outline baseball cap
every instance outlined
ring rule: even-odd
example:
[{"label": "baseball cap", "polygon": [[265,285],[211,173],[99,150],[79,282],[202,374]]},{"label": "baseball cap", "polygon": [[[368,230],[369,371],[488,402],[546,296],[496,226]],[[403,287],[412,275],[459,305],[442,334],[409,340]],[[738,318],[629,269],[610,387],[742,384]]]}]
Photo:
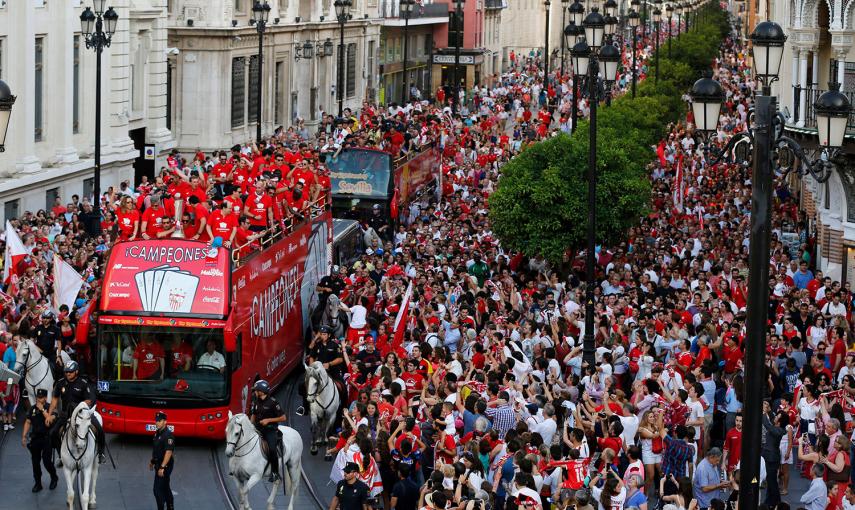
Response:
[{"label": "baseball cap", "polygon": [[36,397],[39,398],[43,397],[47,397],[47,390],[43,388],[41,388],[36,390]]},{"label": "baseball cap", "polygon": [[343,468],[343,472],[346,473],[358,472],[359,468],[357,464],[353,462],[347,462]]},{"label": "baseball cap", "polygon": [[162,411],[158,411],[155,415],[155,421],[165,420],[168,418],[167,417],[166,413]]}]

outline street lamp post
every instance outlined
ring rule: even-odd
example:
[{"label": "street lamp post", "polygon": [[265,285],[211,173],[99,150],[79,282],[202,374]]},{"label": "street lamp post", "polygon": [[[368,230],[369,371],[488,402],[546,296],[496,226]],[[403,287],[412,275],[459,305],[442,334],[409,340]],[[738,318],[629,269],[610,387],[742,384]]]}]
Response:
[{"label": "street lamp post", "polygon": [[403,86],[402,103],[406,103],[409,98],[408,67],[408,30],[410,17],[415,4],[415,0],[400,0],[400,8],[405,20],[404,35],[404,39],[403,74]]},{"label": "street lamp post", "polygon": [[97,221],[93,221],[88,225],[93,233],[101,233],[100,213],[101,202],[100,195],[101,151],[101,93],[102,53],[105,48],[110,46],[112,36],[115,32],[119,16],[111,6],[105,12],[106,0],[94,0],[93,4],[94,10],[87,6],[80,17],[81,25],[81,31],[84,37],[86,47],[95,51],[96,55],[95,123],[94,146],[94,170],[93,187],[94,199],[93,210],[98,216]]},{"label": "street lamp post", "polygon": [[[565,72],[565,54],[566,50],[565,37],[561,37],[561,54],[560,71],[562,78]],[[569,0],[561,0],[562,5],[561,9],[562,15],[562,19],[561,26],[564,27],[566,22],[566,14]]]},{"label": "street lamp post", "polygon": [[0,80],[0,152],[5,152],[5,142],[8,126],[10,121],[11,111],[17,96],[13,96],[9,87],[4,81]]},{"label": "street lamp post", "polygon": [[571,13],[571,20],[564,30],[564,37],[566,40],[566,44],[571,53],[571,63],[572,93],[571,98],[572,102],[571,107],[571,133],[575,132],[578,113],[578,80],[573,70],[572,49],[582,36],[584,32],[584,28],[576,24],[575,19]]},{"label": "street lamp post", "polygon": [[546,17],[544,49],[544,79],[543,84],[546,97],[546,105],[549,106],[549,97],[548,90],[549,84],[550,62],[549,48],[550,20],[551,0],[545,0],[544,4],[546,11]]},{"label": "street lamp post", "polygon": [[682,20],[683,6],[680,2],[676,4],[677,21],[678,37],[682,32]]},{"label": "street lamp post", "polygon": [[257,125],[256,132],[256,142],[261,145],[262,129],[262,116],[263,104],[262,100],[263,82],[263,74],[262,70],[263,66],[263,39],[271,8],[267,1],[262,3],[256,0],[252,8],[253,17],[258,35],[258,51],[257,82],[257,96],[256,121]]},{"label": "street lamp post", "polygon": [[455,30],[455,63],[453,73],[454,81],[454,85],[453,89],[454,95],[452,99],[452,108],[454,113],[457,113],[459,107],[460,85],[459,73],[460,59],[460,52],[462,41],[461,33],[462,29],[461,16],[462,18],[462,6],[463,0],[456,0],[456,9],[454,18]]},{"label": "street lamp post", "polygon": [[343,117],[345,86],[344,73],[345,75],[345,48],[344,39],[345,25],[349,19],[350,15],[350,9],[352,5],[352,0],[335,0],[334,4],[337,20],[340,26],[340,42],[339,49],[337,90],[338,106],[338,118]]},{"label": "street lamp post", "polygon": [[674,9],[673,5],[671,3],[667,4],[665,9],[668,21],[668,55],[669,59],[671,58],[672,36],[672,29]]},{"label": "street lamp post", "polygon": [[[742,481],[738,507],[747,509],[758,508],[764,391],[766,376],[765,360],[769,294],[769,265],[773,177],[772,160],[798,162],[797,171],[801,175],[808,173],[818,182],[826,182],[832,173],[831,161],[836,157],[843,142],[850,108],[848,98],[838,91],[836,82],[829,85],[830,90],[819,97],[815,104],[819,143],[822,154],[818,160],[809,159],[799,144],[783,134],[784,116],[777,111],[776,98],[771,95],[771,83],[777,80],[786,36],[779,25],[768,20],[756,26],[751,36],[755,76],[762,85],[762,92],[756,96],[754,126],[751,130],[734,135],[722,151],[722,155],[728,155],[736,144],[747,140],[753,147],[752,164],[752,193],[749,256],[749,290],[747,303],[745,367],[745,386],[753,390],[745,392],[743,411],[743,434],[740,471]],[[721,104],[725,98],[722,87],[712,79],[703,78],[695,83],[691,91],[693,112],[698,131],[710,138],[716,131]],[[782,168],[786,174],[791,168]]]},{"label": "street lamp post", "polygon": [[635,10],[631,10],[628,16],[628,20],[632,33],[632,97],[635,98],[636,96],[637,71],[636,64],[636,46],[637,28],[640,22],[640,16]]},{"label": "street lamp post", "polygon": [[607,86],[615,81],[621,52],[611,43],[603,45],[603,39],[607,24],[605,19],[595,6],[584,20],[585,39],[576,43],[571,51],[575,76],[574,82],[587,74],[589,90],[590,113],[589,126],[589,151],[587,175],[588,185],[588,214],[586,267],[585,328],[583,344],[583,361],[593,366],[595,349],[594,330],[594,288],[596,284],[595,267],[596,198],[597,126],[597,109],[599,98],[597,83],[598,74],[602,74]]},{"label": "street lamp post", "polygon": [[[655,68],[656,66],[655,75],[655,84],[658,85],[659,65],[659,30],[661,18],[661,10],[657,4],[654,9],[653,12],[653,16],[655,36]],[[661,0],[655,0],[655,4],[661,3]]]}]

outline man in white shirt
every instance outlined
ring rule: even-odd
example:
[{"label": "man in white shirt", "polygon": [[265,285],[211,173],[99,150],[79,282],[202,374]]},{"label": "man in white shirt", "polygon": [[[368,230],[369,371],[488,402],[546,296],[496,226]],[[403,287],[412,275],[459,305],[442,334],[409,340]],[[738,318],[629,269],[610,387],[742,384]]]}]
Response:
[{"label": "man in white shirt", "polygon": [[554,417],[555,413],[555,408],[551,403],[547,403],[542,410],[542,415],[543,419],[538,421],[537,417],[530,417],[528,420],[530,432],[538,432],[541,436],[545,445],[551,445],[553,440],[554,435],[557,429],[557,424]]},{"label": "man in white shirt", "polygon": [[216,350],[216,344],[214,340],[209,339],[206,344],[206,352],[201,355],[197,362],[197,367],[203,367],[207,368],[211,367],[222,373],[225,367],[225,360],[223,355]]}]

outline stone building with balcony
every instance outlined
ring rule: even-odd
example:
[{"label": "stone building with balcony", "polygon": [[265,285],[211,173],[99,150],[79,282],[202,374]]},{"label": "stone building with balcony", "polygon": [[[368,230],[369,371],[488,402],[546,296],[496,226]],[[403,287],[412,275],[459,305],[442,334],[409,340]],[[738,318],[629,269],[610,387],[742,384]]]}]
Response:
[{"label": "stone building with balcony", "polygon": [[[771,6],[771,19],[779,21],[788,36],[780,72],[780,81],[773,85],[773,93],[779,97],[781,110],[789,113],[785,128],[786,134],[797,140],[812,157],[819,157],[814,103],[832,81],[855,105],[855,0],[797,0],[793,1],[774,1]],[[835,170],[827,182],[819,183],[809,176],[801,180],[801,205],[814,225],[816,234],[816,266],[834,279],[840,281],[848,281],[855,285],[855,114],[850,114],[843,148],[834,160]],[[764,8],[764,2],[758,2],[760,11]]]},{"label": "stone building with balcony", "polygon": [[[0,153],[0,203],[3,220],[16,217],[26,211],[50,210],[58,197],[67,205],[73,195],[93,200],[94,176],[96,53],[87,47],[79,18],[85,7],[93,7],[93,0],[19,0],[7,2],[0,0],[0,76],[18,98],[12,110],[4,152]],[[175,144],[167,119],[167,55],[166,0],[114,0],[109,3],[120,16],[110,46],[102,52],[101,101],[101,192],[124,181],[138,181],[142,175],[153,175],[155,167],[164,163],[166,154]]]},{"label": "stone building with balcony", "polygon": [[[297,118],[303,118],[309,130],[317,125],[322,112],[337,113],[339,93],[344,95],[344,107],[359,108],[364,99],[377,97],[380,40],[379,5],[381,0],[354,0],[344,31],[344,47],[340,48],[340,28],[332,0],[268,0],[271,10],[263,41],[262,82],[262,98],[258,99],[258,32],[251,22],[253,0],[169,0],[169,46],[174,48],[169,60],[169,116],[180,149],[190,151],[198,149],[209,151],[242,143],[255,138],[257,111],[261,109],[262,135],[269,135],[279,126],[289,127]],[[344,90],[337,90],[340,54],[344,57]]]}]

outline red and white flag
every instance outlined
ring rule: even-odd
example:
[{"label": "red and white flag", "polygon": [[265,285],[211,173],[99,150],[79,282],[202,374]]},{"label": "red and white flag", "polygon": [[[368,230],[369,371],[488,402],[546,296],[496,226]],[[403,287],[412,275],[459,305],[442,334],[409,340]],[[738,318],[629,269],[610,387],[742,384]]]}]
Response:
[{"label": "red and white flag", "polygon": [[683,168],[683,158],[681,153],[677,159],[677,166],[675,178],[673,185],[673,201],[675,209],[679,212],[683,212],[684,183]]},{"label": "red and white flag", "polygon": [[53,303],[54,309],[58,310],[61,305],[65,304],[71,310],[84,283],[84,280],[78,272],[69,264],[56,254],[54,254],[53,273],[54,282]]},{"label": "red and white flag", "polygon": [[4,283],[9,283],[11,275],[17,275],[17,266],[20,261],[28,255],[28,253],[16,231],[9,221],[6,222],[5,240],[6,244],[4,260],[4,264],[3,279]]},{"label": "red and white flag", "polygon": [[412,295],[412,282],[411,280],[403,297],[401,305],[396,317],[393,328],[394,333],[393,338],[393,347],[402,346],[404,334],[408,320],[409,312],[409,306]]}]

